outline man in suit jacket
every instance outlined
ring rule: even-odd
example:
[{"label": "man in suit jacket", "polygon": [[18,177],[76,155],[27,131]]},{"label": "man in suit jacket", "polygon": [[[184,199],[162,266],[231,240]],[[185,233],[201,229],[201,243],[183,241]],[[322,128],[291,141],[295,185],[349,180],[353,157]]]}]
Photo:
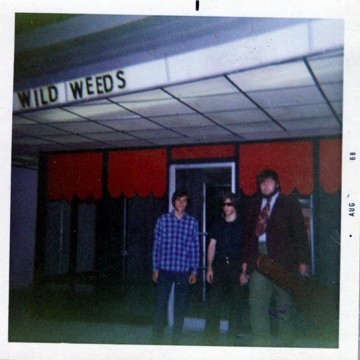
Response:
[{"label": "man in suit jacket", "polygon": [[289,345],[292,335],[292,327],[290,321],[290,317],[292,305],[291,299],[288,293],[258,271],[255,266],[256,259],[259,254],[266,254],[292,273],[298,272],[303,276],[308,276],[308,268],[310,253],[302,212],[299,202],[295,199],[280,193],[280,181],[277,173],[269,168],[258,173],[256,181],[261,196],[254,198],[248,206],[245,219],[243,255],[242,260],[242,270],[239,281],[243,285],[249,281],[249,297],[250,315],[254,344],[268,346],[272,344],[270,321],[272,316],[278,320],[278,330],[279,338],[283,345]]}]

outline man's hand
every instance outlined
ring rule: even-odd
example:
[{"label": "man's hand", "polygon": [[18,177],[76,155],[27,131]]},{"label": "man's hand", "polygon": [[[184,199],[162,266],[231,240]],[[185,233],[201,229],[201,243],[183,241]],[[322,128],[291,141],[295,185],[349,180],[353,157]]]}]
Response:
[{"label": "man's hand", "polygon": [[245,273],[247,272],[241,272],[240,277],[240,285],[246,285],[248,282],[249,276]]},{"label": "man's hand", "polygon": [[299,265],[298,269],[300,273],[303,277],[309,277],[309,268],[307,264],[303,263],[299,264]]},{"label": "man's hand", "polygon": [[208,283],[212,284],[213,280],[213,271],[210,267],[207,271],[206,275],[206,279]]},{"label": "man's hand", "polygon": [[152,280],[154,283],[158,283],[158,279],[159,271],[153,271],[152,276]]},{"label": "man's hand", "polygon": [[241,270],[240,277],[239,282],[240,280],[240,285],[242,285],[242,286],[247,284],[249,279],[249,275],[247,273],[247,262],[246,264],[245,262],[241,264]]},{"label": "man's hand", "polygon": [[194,284],[196,283],[197,279],[197,275],[193,273],[192,273],[189,278],[189,284],[193,285]]}]

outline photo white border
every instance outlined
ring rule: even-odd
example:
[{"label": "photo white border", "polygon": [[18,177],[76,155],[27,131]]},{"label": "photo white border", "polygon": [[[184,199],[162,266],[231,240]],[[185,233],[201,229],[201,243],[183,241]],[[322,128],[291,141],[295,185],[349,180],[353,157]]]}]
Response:
[{"label": "photo white border", "polygon": [[[0,305],[0,359],[133,359],[139,357],[149,359],[215,359],[256,359],[265,357],[272,359],[307,359],[311,357],[318,359],[349,359],[354,360],[358,358],[359,260],[359,159],[351,160],[349,154],[355,152],[360,158],[360,122],[360,5],[358,1],[324,0],[313,1],[307,0],[296,1],[288,0],[279,0],[275,3],[267,0],[199,0],[199,12],[195,8],[196,0],[146,0],[140,1],[130,0],[112,1],[108,0],[36,1],[21,0],[11,1],[0,0],[0,42],[1,46],[0,65],[0,132],[1,140],[0,170],[0,197],[1,201],[0,222],[1,233],[0,258],[0,284],[1,288]],[[341,266],[340,340],[338,349],[281,348],[223,347],[191,347],[119,345],[14,343],[7,343],[9,271],[10,185],[13,76],[14,42],[14,16],[16,12],[68,13],[152,15],[225,16],[309,18],[339,18],[345,20],[343,141],[342,189]],[[349,216],[349,207],[351,203],[355,203],[355,217]]]}]

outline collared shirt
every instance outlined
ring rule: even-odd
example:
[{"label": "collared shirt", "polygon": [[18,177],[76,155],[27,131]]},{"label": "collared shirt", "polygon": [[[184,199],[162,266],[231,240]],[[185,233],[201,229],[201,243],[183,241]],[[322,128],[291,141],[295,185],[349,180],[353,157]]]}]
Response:
[{"label": "collared shirt", "polygon": [[181,272],[186,272],[191,271],[196,274],[199,261],[199,246],[198,221],[193,217],[185,213],[179,220],[172,212],[170,212],[159,217],[156,224],[154,232],[153,263],[153,271],[157,271],[160,269],[168,271]]},{"label": "collared shirt", "polygon": [[[279,195],[279,192],[278,192],[274,195],[273,195],[270,201],[270,208],[269,219],[271,216],[271,214],[275,203]],[[262,243],[266,242],[266,232],[259,236],[259,237],[258,241]],[[262,199],[261,207],[260,211],[264,208],[267,203],[268,200],[265,198]]]}]

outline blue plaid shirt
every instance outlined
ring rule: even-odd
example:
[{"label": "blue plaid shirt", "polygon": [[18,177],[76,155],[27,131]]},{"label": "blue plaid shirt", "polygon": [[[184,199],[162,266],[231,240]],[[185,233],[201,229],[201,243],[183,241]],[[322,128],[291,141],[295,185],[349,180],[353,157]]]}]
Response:
[{"label": "blue plaid shirt", "polygon": [[184,272],[192,271],[193,273],[197,272],[199,260],[199,249],[198,226],[198,221],[193,217],[185,213],[179,220],[173,213],[169,212],[159,217],[156,224],[154,232],[155,237],[153,251],[153,271],[157,271],[160,269],[167,271]]}]

